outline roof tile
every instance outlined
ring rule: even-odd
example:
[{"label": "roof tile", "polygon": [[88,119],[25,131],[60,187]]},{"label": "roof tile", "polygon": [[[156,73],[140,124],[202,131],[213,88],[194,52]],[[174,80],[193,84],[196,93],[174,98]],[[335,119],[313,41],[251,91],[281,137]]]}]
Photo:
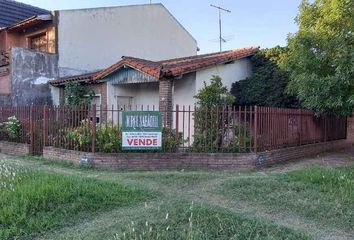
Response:
[{"label": "roof tile", "polygon": [[194,56],[164,60],[156,62],[132,57],[122,57],[122,60],[111,66],[96,73],[93,73],[82,78],[81,76],[75,76],[51,81],[51,84],[56,85],[62,84],[71,81],[94,81],[101,80],[124,66],[128,66],[142,72],[150,75],[158,79],[177,77],[184,74],[197,71],[203,69],[216,65],[231,62],[235,60],[251,56],[259,50],[259,47],[250,47],[248,48],[236,49],[234,50]]}]

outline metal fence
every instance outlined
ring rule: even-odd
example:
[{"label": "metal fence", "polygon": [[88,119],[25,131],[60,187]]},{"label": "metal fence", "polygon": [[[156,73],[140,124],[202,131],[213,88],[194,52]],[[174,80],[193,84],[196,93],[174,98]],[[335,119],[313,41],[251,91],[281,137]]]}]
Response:
[{"label": "metal fence", "polygon": [[[316,117],[312,111],[299,109],[285,109],[251,106],[199,108],[190,106],[175,106],[171,111],[163,112],[162,152],[254,152],[342,139],[346,138],[347,121],[345,117]],[[32,154],[41,154],[44,146],[53,146],[68,149],[90,152],[122,152],[121,143],[122,111],[156,111],[159,107],[151,106],[92,106],[36,106],[14,107],[0,107],[0,140],[6,140],[30,144]],[[20,127],[17,138],[10,137],[6,128],[10,116],[15,116],[20,123]],[[172,119],[172,124],[168,124],[167,118]]]}]

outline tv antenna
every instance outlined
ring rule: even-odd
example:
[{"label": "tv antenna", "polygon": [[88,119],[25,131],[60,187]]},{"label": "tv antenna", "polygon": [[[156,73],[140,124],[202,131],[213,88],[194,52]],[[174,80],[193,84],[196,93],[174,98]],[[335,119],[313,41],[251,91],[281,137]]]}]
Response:
[{"label": "tv antenna", "polygon": [[210,6],[215,8],[218,9],[219,15],[219,38],[220,50],[221,53],[222,49],[222,43],[228,41],[226,40],[222,37],[222,26],[221,11],[228,12],[226,13],[231,13],[231,11],[227,9],[222,8],[222,7],[211,4]]}]

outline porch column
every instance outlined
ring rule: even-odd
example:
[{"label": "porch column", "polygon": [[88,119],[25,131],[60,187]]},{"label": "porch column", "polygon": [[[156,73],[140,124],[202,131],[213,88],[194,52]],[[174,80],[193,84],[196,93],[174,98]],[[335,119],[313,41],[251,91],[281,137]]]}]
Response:
[{"label": "porch column", "polygon": [[163,79],[165,80],[160,80],[159,85],[159,109],[162,113],[162,119],[164,126],[171,128],[172,124],[172,112],[173,108],[172,103],[172,96],[173,80],[169,79]]}]

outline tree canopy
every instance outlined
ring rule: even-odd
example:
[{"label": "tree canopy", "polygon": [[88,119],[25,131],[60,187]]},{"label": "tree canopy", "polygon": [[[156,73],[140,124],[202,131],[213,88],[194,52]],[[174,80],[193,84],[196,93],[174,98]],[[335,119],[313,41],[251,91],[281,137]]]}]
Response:
[{"label": "tree canopy", "polygon": [[354,104],[354,0],[315,0],[312,4],[305,0],[300,4],[300,12],[296,19],[299,29],[297,33],[293,34],[288,37],[288,53],[285,57],[282,65],[288,70],[291,75],[291,80],[288,88],[289,92],[297,95],[304,107],[313,109],[319,114],[326,114],[347,115],[353,112]]},{"label": "tree canopy", "polygon": [[260,50],[258,53],[251,58],[253,75],[243,80],[234,83],[231,89],[231,93],[236,97],[235,105],[253,105],[277,107],[287,107],[291,108],[300,106],[296,97],[288,95],[286,92],[286,88],[290,80],[289,75],[286,71],[281,70],[279,66],[285,53],[286,53],[288,49],[278,46],[273,48]]}]

